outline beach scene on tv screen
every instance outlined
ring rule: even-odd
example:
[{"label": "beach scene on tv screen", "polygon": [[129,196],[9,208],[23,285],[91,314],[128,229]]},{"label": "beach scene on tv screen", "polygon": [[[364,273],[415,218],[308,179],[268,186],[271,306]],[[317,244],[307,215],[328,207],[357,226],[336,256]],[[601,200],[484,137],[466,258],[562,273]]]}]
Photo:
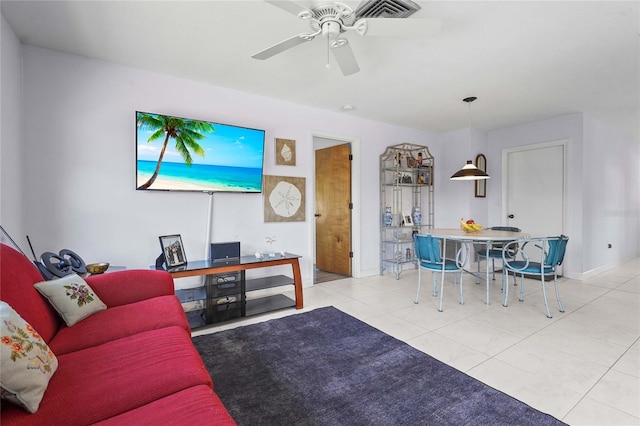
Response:
[{"label": "beach scene on tv screen", "polygon": [[210,122],[193,120],[156,114],[137,112],[137,189],[159,190],[227,192],[261,192],[264,148],[264,131]]}]

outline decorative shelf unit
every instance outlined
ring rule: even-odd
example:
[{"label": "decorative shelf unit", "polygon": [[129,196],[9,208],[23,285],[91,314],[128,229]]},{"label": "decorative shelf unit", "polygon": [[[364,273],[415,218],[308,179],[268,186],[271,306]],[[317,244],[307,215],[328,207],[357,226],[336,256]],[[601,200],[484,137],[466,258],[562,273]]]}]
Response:
[{"label": "decorative shelf unit", "polygon": [[405,266],[417,267],[413,241],[413,233],[424,233],[434,225],[433,191],[434,159],[427,146],[404,143],[387,147],[384,153],[380,155],[380,272],[381,276],[388,270],[394,271],[397,280]]}]

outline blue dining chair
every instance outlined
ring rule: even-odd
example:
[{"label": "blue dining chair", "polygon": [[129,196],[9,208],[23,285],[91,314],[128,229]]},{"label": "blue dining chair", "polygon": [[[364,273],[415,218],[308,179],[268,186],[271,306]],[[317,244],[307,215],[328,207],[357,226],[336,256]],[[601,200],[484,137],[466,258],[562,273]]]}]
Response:
[{"label": "blue dining chair", "polygon": [[[505,244],[503,251],[503,259],[504,265],[503,272],[503,276],[506,281],[504,293],[505,295],[503,306],[507,306],[508,300],[508,283],[509,277],[508,270],[521,275],[520,293],[519,301],[524,301],[524,279],[525,275],[535,275],[539,277],[541,281],[543,294],[547,317],[552,319],[548,304],[545,283],[545,277],[553,275],[555,291],[560,313],[565,311],[560,296],[558,287],[557,270],[563,261],[568,240],[567,236],[562,235],[554,237],[534,238],[526,240],[521,240],[515,241]],[[524,251],[529,244],[536,246],[536,250],[531,250],[529,254]],[[511,255],[515,250],[515,255]]]},{"label": "blue dining chair", "polygon": [[[478,270],[478,274],[480,274],[480,263],[483,258],[488,262],[488,259],[491,259],[492,263],[492,277],[495,281],[495,275],[496,271],[495,266],[495,260],[498,259],[502,260],[504,243],[495,243],[491,245],[487,256],[486,247],[483,246],[482,248],[476,251],[476,258]],[[502,231],[517,232],[521,232],[521,229],[516,227],[500,226],[492,227],[487,229],[491,230]],[[512,255],[514,254],[513,250],[506,254],[510,254]],[[488,263],[487,266],[488,269]]]},{"label": "blue dining chair", "polygon": [[[462,287],[463,267],[466,259],[464,245],[456,252],[456,259],[447,259],[443,256],[446,251],[447,239],[435,237],[429,234],[415,234],[414,239],[415,247],[414,252],[418,262],[418,285],[416,297],[414,301],[415,305],[419,302],[419,298],[421,285],[421,274],[423,269],[429,270],[433,272],[433,296],[437,297],[437,274],[441,273],[440,298],[438,311],[442,312],[443,308],[444,279],[446,273],[460,273],[459,292],[459,303],[463,305],[463,291]],[[458,283],[457,282],[454,274],[454,284]]]}]

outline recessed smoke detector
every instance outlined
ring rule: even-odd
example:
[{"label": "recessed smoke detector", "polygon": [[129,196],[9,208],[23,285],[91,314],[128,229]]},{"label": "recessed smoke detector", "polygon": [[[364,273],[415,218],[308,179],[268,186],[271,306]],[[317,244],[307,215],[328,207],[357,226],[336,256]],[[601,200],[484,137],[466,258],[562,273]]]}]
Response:
[{"label": "recessed smoke detector", "polygon": [[361,4],[355,12],[357,19],[364,18],[406,18],[420,9],[420,6],[412,1],[408,0],[370,0]]},{"label": "recessed smoke detector", "polygon": [[347,112],[353,111],[357,108],[356,107],[350,104],[344,104],[341,108],[341,110]]}]

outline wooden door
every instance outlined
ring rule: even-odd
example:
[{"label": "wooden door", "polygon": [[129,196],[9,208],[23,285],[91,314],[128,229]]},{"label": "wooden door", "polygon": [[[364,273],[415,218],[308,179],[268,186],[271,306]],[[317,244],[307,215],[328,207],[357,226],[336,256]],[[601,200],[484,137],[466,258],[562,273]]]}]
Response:
[{"label": "wooden door", "polygon": [[350,144],[343,144],[315,151],[315,187],[316,251],[316,265],[317,269],[347,276],[351,276],[351,176]]}]

